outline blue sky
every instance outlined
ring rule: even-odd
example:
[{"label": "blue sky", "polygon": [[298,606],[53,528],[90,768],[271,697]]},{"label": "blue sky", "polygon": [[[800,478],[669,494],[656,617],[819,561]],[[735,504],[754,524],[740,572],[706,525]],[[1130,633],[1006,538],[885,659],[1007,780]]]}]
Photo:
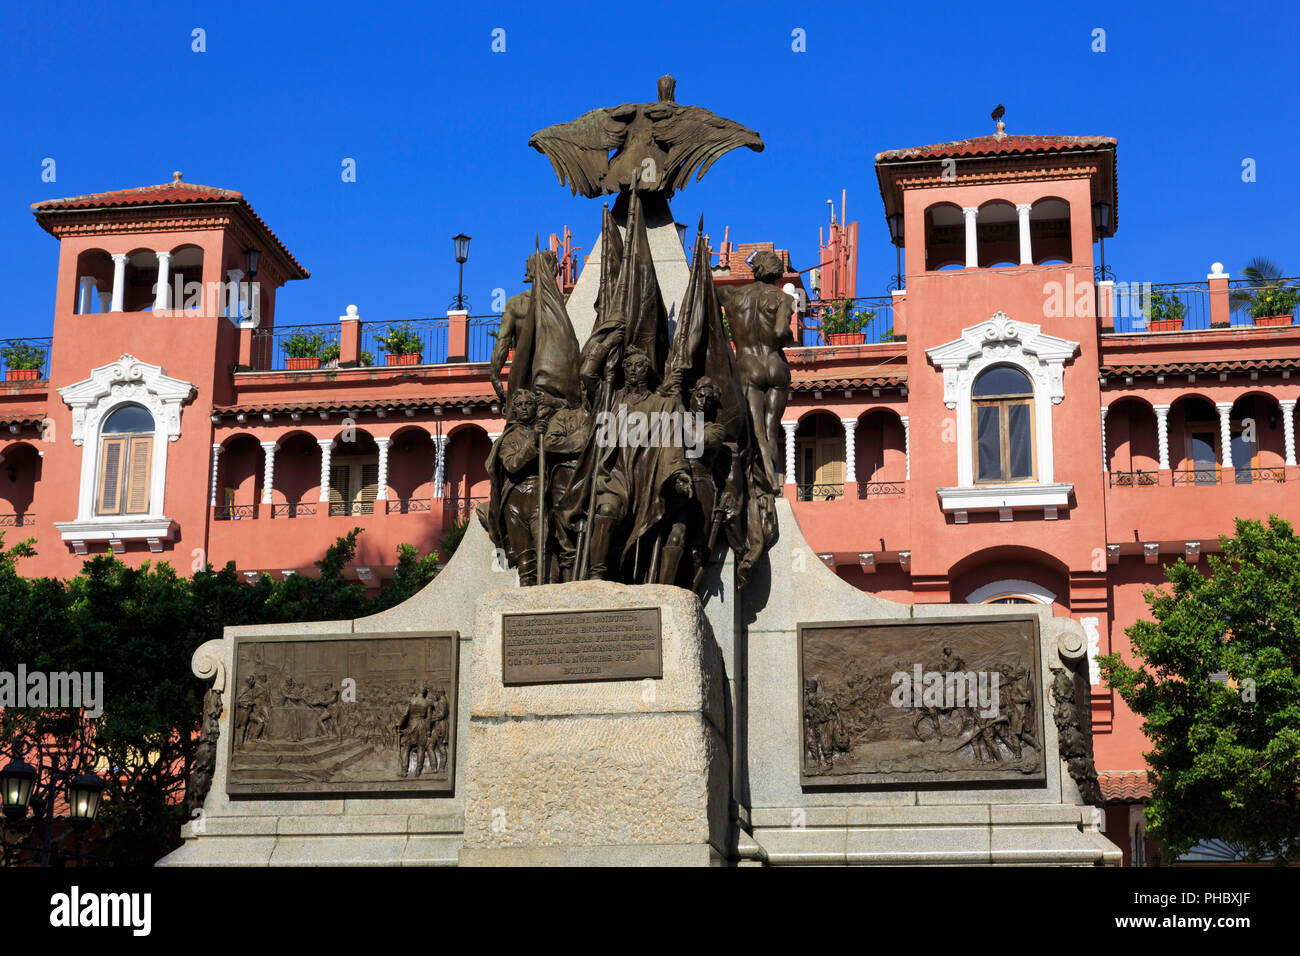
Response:
[{"label": "blue sky", "polygon": [[[1216,259],[1235,275],[1252,255],[1267,254],[1298,275],[1296,69],[1297,5],[1181,4],[741,4],[693,3],[422,4],[118,3],[7,4],[0,16],[7,142],[0,154],[0,253],[7,268],[0,336],[50,334],[58,244],[35,225],[28,206],[37,200],[164,182],[179,168],[187,181],[241,190],[313,276],[280,293],[278,323],[333,322],[351,302],[371,321],[442,314],[457,287],[450,237],[461,230],[474,236],[465,287],[476,314],[490,311],[492,288],[518,291],[533,239],[569,225],[584,248],[598,232],[600,204],[560,188],[546,159],[525,145],[532,131],[599,106],[654,99],[656,77],[673,72],[679,102],[701,105],[761,132],[767,150],[733,152],[673,201],[677,220],[694,225],[702,211],[716,244],[727,225],[737,241],[773,240],[802,268],[815,264],[817,229],[827,220],[826,200],[848,190],[849,218],[862,221],[858,294],[884,294],[894,264],[872,165],[876,151],[989,134],[989,111],[1002,101],[1009,132],[1108,135],[1119,138],[1119,233],[1107,246],[1107,260],[1125,281],[1200,281]],[[357,182],[341,181],[343,159],[356,159]],[[193,29],[206,30],[206,53],[191,52]],[[491,52],[493,28],[505,29],[506,52]],[[56,160],[57,182],[40,179],[47,156]],[[794,29],[805,30],[807,52],[791,51]],[[1241,181],[1245,158],[1256,160],[1256,182]],[[1091,50],[1097,28],[1105,30],[1106,52]]]}]

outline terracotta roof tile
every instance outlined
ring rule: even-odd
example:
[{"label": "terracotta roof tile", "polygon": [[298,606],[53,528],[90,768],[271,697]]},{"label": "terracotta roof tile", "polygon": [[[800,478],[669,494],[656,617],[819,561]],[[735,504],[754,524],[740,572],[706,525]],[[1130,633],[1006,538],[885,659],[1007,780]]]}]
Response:
[{"label": "terracotta roof tile", "polygon": [[294,412],[308,413],[345,410],[372,411],[376,409],[393,410],[430,410],[435,407],[468,405],[475,406],[485,406],[498,403],[498,399],[490,392],[473,395],[461,395],[403,399],[383,398],[360,398],[353,400],[342,397],[296,402],[256,402],[223,406],[214,406],[212,413],[219,416],[234,415],[239,413],[260,415],[265,412],[276,414],[286,414]]},{"label": "terracotta roof tile", "polygon": [[1155,786],[1148,780],[1147,771],[1141,771],[1105,771],[1098,774],[1099,782],[1104,799],[1109,803],[1128,803],[1141,802],[1152,798]]},{"label": "terracotta roof tile", "polygon": [[796,379],[791,381],[791,390],[796,391],[804,391],[903,386],[907,385],[907,377],[903,376],[887,376],[865,377],[834,379]]},{"label": "terracotta roof tile", "polygon": [[40,219],[40,214],[64,210],[108,208],[210,202],[234,202],[239,204],[266,232],[300,273],[302,278],[308,278],[310,274],[296,259],[278,237],[238,191],[183,182],[178,171],[172,182],[150,186],[131,188],[48,200],[31,204],[32,211]]},{"label": "terracotta roof tile", "polygon": [[1172,374],[1286,370],[1300,368],[1300,357],[1278,357],[1271,358],[1219,361],[1198,361],[1155,364],[1129,365],[1102,365],[1099,370],[1100,377],[1121,376],[1146,376],[1160,374]]},{"label": "terracotta roof tile", "polygon": [[876,155],[876,163],[902,160],[990,155],[1002,155],[1044,152],[1061,152],[1099,148],[1114,148],[1117,144],[1116,138],[1095,136],[1070,136],[1040,134],[1036,135],[1006,135],[1002,137],[992,135],[932,145],[883,151]]}]

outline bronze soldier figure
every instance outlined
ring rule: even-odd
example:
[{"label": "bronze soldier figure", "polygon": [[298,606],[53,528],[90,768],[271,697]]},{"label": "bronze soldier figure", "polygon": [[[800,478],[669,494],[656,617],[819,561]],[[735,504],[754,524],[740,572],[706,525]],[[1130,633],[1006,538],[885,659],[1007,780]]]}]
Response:
[{"label": "bronze soldier figure", "polygon": [[399,776],[405,778],[408,774],[408,769],[412,752],[416,754],[415,776],[420,776],[423,770],[431,725],[433,702],[429,697],[429,688],[425,685],[409,702],[405,713],[396,727],[399,734]]}]

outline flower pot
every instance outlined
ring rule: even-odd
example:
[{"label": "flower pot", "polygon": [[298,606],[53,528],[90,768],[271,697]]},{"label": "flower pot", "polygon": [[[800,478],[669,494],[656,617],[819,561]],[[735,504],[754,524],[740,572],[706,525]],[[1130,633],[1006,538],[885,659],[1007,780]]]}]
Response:
[{"label": "flower pot", "polygon": [[1181,331],[1183,324],[1183,319],[1159,319],[1157,320],[1152,320],[1149,325],[1149,331],[1157,332],[1174,331]]},{"label": "flower pot", "polygon": [[288,357],[286,360],[286,370],[313,370],[320,368],[320,359],[316,357]]},{"label": "flower pot", "polygon": [[858,345],[865,344],[866,332],[853,332],[828,333],[826,337],[828,345]]},{"label": "flower pot", "polygon": [[1258,327],[1272,327],[1289,326],[1293,324],[1294,316],[1290,314],[1261,317],[1254,318],[1254,324]]},{"label": "flower pot", "polygon": [[416,365],[421,364],[422,357],[422,353],[386,353],[386,365],[391,366]]},{"label": "flower pot", "polygon": [[8,368],[6,371],[6,381],[32,381],[39,380],[40,376],[40,369],[20,369]]}]

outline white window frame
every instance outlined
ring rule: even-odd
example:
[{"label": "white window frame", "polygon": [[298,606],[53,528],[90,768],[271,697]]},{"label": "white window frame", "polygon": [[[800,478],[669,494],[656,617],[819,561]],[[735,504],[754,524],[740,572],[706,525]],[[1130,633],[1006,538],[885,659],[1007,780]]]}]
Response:
[{"label": "white window frame", "polygon": [[[925,351],[930,360],[943,374],[945,407],[956,412],[958,463],[957,486],[937,489],[943,511],[954,513],[958,522],[964,522],[968,511],[1001,510],[1008,518],[1013,508],[1044,508],[1046,518],[1056,518],[1056,508],[1067,507],[1074,483],[1057,483],[1054,474],[1052,407],[1064,399],[1064,364],[1079,351],[1079,343],[1043,333],[1040,325],[1018,322],[1000,311],[983,323],[963,329],[961,337]],[[1021,370],[1033,384],[1034,432],[1033,437],[1038,479],[1034,482],[978,483],[974,481],[975,442],[972,427],[973,384],[983,370],[1002,364]]]},{"label": "white window frame", "polygon": [[[114,363],[94,369],[87,379],[58,390],[62,400],[72,409],[72,442],[83,449],[76,521],[54,522],[63,539],[79,554],[87,553],[89,543],[107,541],[115,552],[121,552],[127,540],[147,540],[151,551],[162,551],[162,541],[174,539],[178,524],[163,513],[168,445],[180,437],[181,407],[196,393],[194,384],[167,376],[160,366],[150,365],[127,353]],[[95,507],[103,422],[116,410],[131,403],[145,407],[154,419],[153,454],[148,513],[141,515],[97,515]]]}]

